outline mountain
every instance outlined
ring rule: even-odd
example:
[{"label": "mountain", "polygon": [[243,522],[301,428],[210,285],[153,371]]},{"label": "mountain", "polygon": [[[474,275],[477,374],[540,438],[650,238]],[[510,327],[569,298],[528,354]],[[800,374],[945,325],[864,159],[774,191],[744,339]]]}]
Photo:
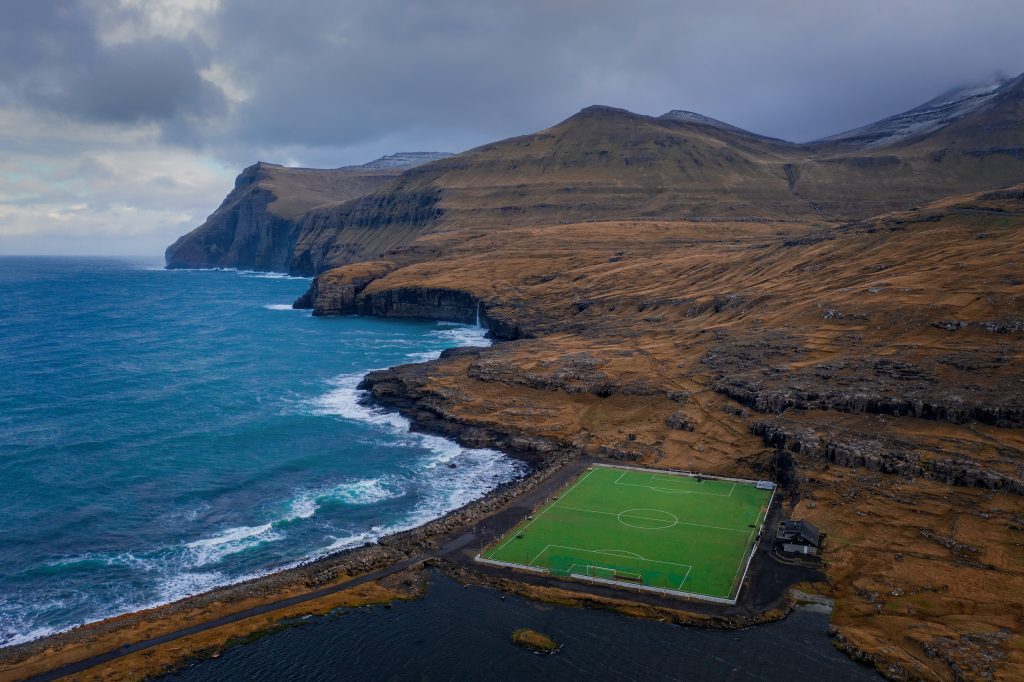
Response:
[{"label": "mountain", "polygon": [[686,122],[698,124],[731,131],[755,137],[760,137],[764,138],[765,136],[750,132],[719,120],[694,112],[683,110],[672,110],[658,117],[659,120],[665,120]]},{"label": "mountain", "polygon": [[418,237],[430,231],[464,228],[487,229],[614,220],[800,220],[829,223],[860,219],[889,211],[910,209],[944,196],[999,187],[1024,180],[1024,111],[1021,107],[1024,77],[1004,82],[983,96],[976,91],[940,98],[918,109],[931,127],[915,136],[895,136],[896,124],[881,123],[872,144],[854,143],[846,139],[800,145],[765,137],[698,114],[676,110],[655,119],[602,105],[590,107],[547,130],[486,145],[405,173],[387,189],[330,209],[299,238],[289,270],[309,275],[368,256],[376,259],[389,252],[376,247],[368,251],[357,246],[370,234],[379,242],[387,229],[391,249],[408,249]]},{"label": "mountain", "polygon": [[839,143],[854,148],[864,148],[879,147],[899,142],[907,138],[924,135],[955,122],[970,114],[995,104],[1002,95],[1013,90],[1015,83],[1019,85],[1019,79],[1000,79],[988,84],[956,88],[910,110],[881,120],[865,126],[817,140],[820,143]]},{"label": "mountain", "polygon": [[403,152],[385,156],[373,161],[364,164],[358,168],[372,170],[395,169],[403,170],[444,158],[452,155],[451,153],[441,152]]},{"label": "mountain", "polygon": [[416,258],[425,234],[454,229],[482,230],[614,220],[688,220],[803,221],[827,225],[915,207],[948,195],[1002,187],[1024,180],[1024,76],[983,87],[953,91],[909,111],[848,133],[807,144],[797,144],[762,136],[696,113],[676,109],[656,118],[606,106],[591,106],[546,130],[488,144],[453,156],[409,154],[385,158],[360,167],[330,171],[290,169],[260,164],[240,175],[240,184],[208,222],[167,250],[170,267],[249,267],[310,275],[348,263],[377,259]]},{"label": "mountain", "polygon": [[407,169],[451,155],[437,152],[414,152],[386,156],[366,164],[332,169],[291,168],[274,164],[259,162],[243,170],[237,178],[233,189],[218,208],[202,225],[180,238],[166,250],[165,258],[168,268],[212,268],[219,267],[274,271],[287,271],[294,247],[300,233],[302,216],[311,209],[334,205],[363,196],[391,182]]},{"label": "mountain", "polygon": [[1004,187],[1024,180],[1024,75],[1001,83],[994,90],[972,89],[941,97],[912,111],[861,129],[875,131],[874,135],[863,133],[853,137],[816,142],[805,146],[810,153],[806,159],[792,166],[793,191],[814,201],[823,214],[842,215],[849,219],[861,217],[857,206],[868,207],[871,214],[911,208],[945,196]]},{"label": "mountain", "polygon": [[370,232],[389,231],[402,237],[395,246],[409,246],[415,238],[431,230],[460,228],[501,229],[511,226],[617,220],[727,216],[741,218],[816,217],[812,206],[789,191],[783,166],[797,148],[788,143],[686,121],[662,120],[609,107],[591,106],[549,129],[482,146],[446,159],[412,169],[387,188],[324,211],[315,225],[309,225],[298,241],[290,270],[295,273],[312,274],[353,260],[353,247]]}]

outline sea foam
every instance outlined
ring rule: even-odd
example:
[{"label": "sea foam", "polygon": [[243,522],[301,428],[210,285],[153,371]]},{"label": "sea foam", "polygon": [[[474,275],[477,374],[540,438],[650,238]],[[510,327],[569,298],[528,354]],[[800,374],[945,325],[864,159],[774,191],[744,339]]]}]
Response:
[{"label": "sea foam", "polygon": [[282,539],[283,535],[274,531],[274,524],[267,523],[257,526],[240,526],[227,529],[217,535],[187,543],[183,545],[194,554],[195,558],[194,566],[202,566],[220,561],[229,555],[244,551],[265,542],[270,542]]},{"label": "sea foam", "polygon": [[366,393],[356,388],[362,379],[363,373],[339,375],[329,382],[335,387],[312,401],[313,413],[324,416],[335,416],[376,426],[385,426],[402,431],[408,430],[410,422],[396,412],[390,412],[376,407],[365,405],[362,400]]},{"label": "sea foam", "polygon": [[[365,394],[356,388],[369,365],[437,358],[441,347],[490,344],[482,328],[443,323],[429,326],[375,321],[320,324],[294,316],[295,330],[279,319],[269,335],[260,330],[259,310],[291,311],[285,301],[297,284],[266,273],[236,272],[240,277],[173,277],[145,272],[147,284],[167,290],[157,300],[160,326],[145,327],[148,318],[133,315],[146,339],[179,339],[188,343],[177,344],[125,342],[109,354],[115,359],[97,380],[107,389],[112,375],[131,379],[120,384],[133,390],[116,406],[134,405],[150,419],[81,419],[75,428],[102,425],[90,442],[116,442],[102,430],[131,422],[130,442],[148,456],[109,461],[112,474],[120,464],[130,464],[137,495],[124,515],[101,523],[103,544],[83,537],[76,554],[63,555],[57,543],[45,560],[0,566],[6,586],[0,590],[0,646],[20,643],[91,621],[162,604],[223,585],[243,581],[376,540],[383,535],[415,527],[455,509],[522,473],[522,466],[493,450],[463,448],[441,437],[410,432],[407,418],[361,401]],[[321,452],[291,456],[288,446],[270,442],[277,430],[294,429],[304,416],[307,422],[296,443],[310,433],[356,435],[333,448],[328,435]],[[338,367],[353,367],[319,388],[308,378],[332,360],[338,342],[353,342],[353,350]],[[336,454],[354,459],[338,469],[337,480],[317,478],[330,468],[295,475],[301,466],[314,468]],[[236,367],[254,368],[259,380],[250,385],[224,381],[224,397],[208,377],[250,378]],[[327,428],[310,414],[358,423],[358,429]],[[278,471],[293,472],[296,488],[283,490],[273,484]],[[281,410],[274,396],[292,396],[302,408]],[[271,382],[270,371],[304,376],[302,381]],[[173,410],[158,412],[154,396],[171,395]],[[80,508],[106,509],[110,500],[91,501],[87,495]],[[169,435],[156,429],[168,414]],[[91,310],[93,298],[77,303],[82,310]],[[270,408],[250,410],[246,407],[272,401]],[[279,352],[288,352],[287,363],[274,362]],[[234,317],[225,301],[240,304]],[[178,466],[193,475],[175,477]],[[111,484],[96,474],[97,487]],[[143,480],[137,468],[155,477]],[[109,551],[87,551],[91,547],[109,547]],[[159,377],[151,386],[142,379]],[[39,389],[24,396],[45,395]],[[152,508],[136,506],[152,500]]]},{"label": "sea foam", "polygon": [[[397,413],[366,403],[367,393],[356,388],[364,374],[342,374],[331,380],[332,389],[312,401],[313,414],[337,417],[366,424],[385,431],[392,437],[392,444],[400,444],[426,451],[426,455],[412,461],[403,476],[408,488],[416,490],[419,500],[417,507],[398,519],[349,536],[337,539],[324,549],[324,554],[370,542],[384,535],[411,529],[426,523],[475,500],[501,484],[521,476],[525,470],[524,465],[493,449],[467,448],[440,436],[410,432],[410,421]],[[488,346],[492,343],[486,336],[487,329],[451,323],[439,323],[431,336],[447,345],[462,346]],[[381,489],[379,480],[363,481],[367,503],[381,501],[375,496],[394,487]],[[441,350],[408,353],[410,361],[426,361],[440,357]]]}]

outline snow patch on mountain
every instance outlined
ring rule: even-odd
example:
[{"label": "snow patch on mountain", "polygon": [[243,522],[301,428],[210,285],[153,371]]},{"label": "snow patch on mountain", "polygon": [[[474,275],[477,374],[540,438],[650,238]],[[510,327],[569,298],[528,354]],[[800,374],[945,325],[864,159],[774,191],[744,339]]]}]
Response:
[{"label": "snow patch on mountain", "polygon": [[683,110],[672,110],[658,117],[663,120],[669,120],[693,123],[750,134],[745,130],[710,117],[694,112]]},{"label": "snow patch on mountain", "polygon": [[889,145],[907,138],[931,132],[948,125],[969,114],[989,106],[1013,80],[1001,79],[992,83],[954,89],[915,108],[868,125],[821,139],[815,142],[843,142],[867,149]]},{"label": "snow patch on mountain", "polygon": [[410,168],[434,161],[452,156],[453,154],[445,152],[400,152],[393,154],[384,156],[380,158],[362,165],[361,167],[366,169],[381,170],[400,168]]}]

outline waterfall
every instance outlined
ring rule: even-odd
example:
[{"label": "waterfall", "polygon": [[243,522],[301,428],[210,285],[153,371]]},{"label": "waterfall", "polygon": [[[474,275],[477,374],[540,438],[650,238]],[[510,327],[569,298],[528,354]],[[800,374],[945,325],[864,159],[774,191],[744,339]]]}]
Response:
[{"label": "waterfall", "polygon": [[481,303],[478,299],[476,310],[476,327],[482,327],[481,320]]}]

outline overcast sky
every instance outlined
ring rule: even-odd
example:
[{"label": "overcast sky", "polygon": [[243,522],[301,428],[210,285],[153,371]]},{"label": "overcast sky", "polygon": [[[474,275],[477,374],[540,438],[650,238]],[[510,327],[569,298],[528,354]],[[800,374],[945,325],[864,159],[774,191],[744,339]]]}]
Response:
[{"label": "overcast sky", "polygon": [[744,0],[362,0],[6,0],[0,8],[0,253],[123,254],[159,256],[166,245],[201,222],[218,205],[241,168],[257,160],[321,167],[356,164],[396,151],[460,151],[489,141],[542,129],[591,104],[608,104],[655,116],[673,108],[696,111],[763,134],[801,142],[845,130],[912,107],[948,89],[1024,71],[1024,4],[1018,0]]}]

